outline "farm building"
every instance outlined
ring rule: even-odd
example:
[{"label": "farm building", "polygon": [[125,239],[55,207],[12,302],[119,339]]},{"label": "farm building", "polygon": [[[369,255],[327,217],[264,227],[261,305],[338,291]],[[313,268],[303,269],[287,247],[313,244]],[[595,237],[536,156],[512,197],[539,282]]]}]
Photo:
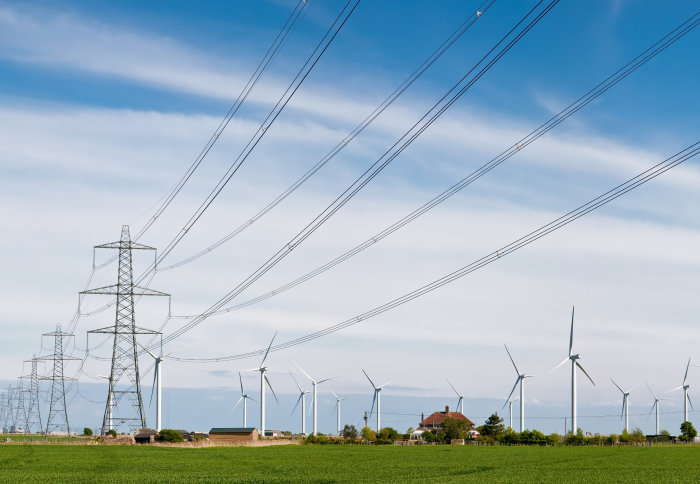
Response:
[{"label": "farm building", "polygon": [[153,443],[157,434],[155,430],[147,428],[139,429],[135,431],[134,439],[135,443]]},{"label": "farm building", "polygon": [[474,423],[466,417],[460,412],[450,412],[449,406],[446,406],[444,411],[433,412],[432,414],[422,420],[419,424],[417,431],[423,432],[421,431],[433,430],[441,427],[444,421],[447,417],[457,420],[466,421],[468,430],[474,428]]},{"label": "farm building", "polygon": [[253,441],[258,440],[259,432],[254,428],[212,428],[209,432],[209,441]]}]

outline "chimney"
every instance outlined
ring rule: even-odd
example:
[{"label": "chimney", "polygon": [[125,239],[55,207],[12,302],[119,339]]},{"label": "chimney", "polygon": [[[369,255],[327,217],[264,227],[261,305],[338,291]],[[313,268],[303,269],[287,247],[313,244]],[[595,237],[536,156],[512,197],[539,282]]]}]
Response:
[{"label": "chimney", "polygon": [[421,414],[421,423],[424,419],[425,420],[423,411]]},{"label": "chimney", "polygon": [[445,407],[445,414],[449,414],[449,407],[447,404]]}]

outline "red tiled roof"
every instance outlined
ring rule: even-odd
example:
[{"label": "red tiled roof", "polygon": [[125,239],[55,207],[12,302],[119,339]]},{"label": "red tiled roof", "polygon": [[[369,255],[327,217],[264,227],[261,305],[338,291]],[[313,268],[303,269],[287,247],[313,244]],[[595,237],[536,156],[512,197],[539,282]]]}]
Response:
[{"label": "red tiled roof", "polygon": [[466,421],[470,427],[475,424],[471,420],[466,417],[460,412],[451,412],[439,411],[432,414],[419,423],[419,426],[423,427],[426,426],[440,426],[443,422],[448,416],[456,420]]}]

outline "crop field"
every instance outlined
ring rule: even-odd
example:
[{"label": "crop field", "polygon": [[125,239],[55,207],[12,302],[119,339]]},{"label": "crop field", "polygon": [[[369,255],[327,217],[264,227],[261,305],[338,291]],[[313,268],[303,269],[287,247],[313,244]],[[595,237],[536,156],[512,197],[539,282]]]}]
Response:
[{"label": "crop field", "polygon": [[255,448],[225,447],[199,449],[131,446],[37,445],[10,445],[0,445],[0,474],[3,482],[346,482],[397,482],[401,481],[472,482],[700,482],[700,446],[612,447],[512,447],[432,446],[412,447],[334,446],[284,446]]}]

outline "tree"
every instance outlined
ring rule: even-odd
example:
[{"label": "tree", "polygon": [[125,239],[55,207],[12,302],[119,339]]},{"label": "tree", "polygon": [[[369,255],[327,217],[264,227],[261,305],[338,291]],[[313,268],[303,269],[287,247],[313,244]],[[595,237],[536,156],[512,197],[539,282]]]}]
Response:
[{"label": "tree", "polygon": [[162,442],[180,442],[184,440],[182,434],[176,430],[170,429],[163,429],[155,436],[155,440]]},{"label": "tree", "polygon": [[646,442],[646,437],[642,430],[639,428],[635,428],[631,434],[630,435],[630,442],[641,444]]},{"label": "tree", "polygon": [[117,437],[117,433],[115,429],[111,429],[105,434],[113,437]]},{"label": "tree", "polygon": [[376,433],[367,426],[366,426],[362,428],[361,433],[362,438],[369,441],[374,442],[377,438]]},{"label": "tree", "polygon": [[341,435],[345,438],[349,440],[356,440],[358,437],[358,432],[354,425],[348,425],[346,424],[344,428],[341,432]]},{"label": "tree", "polygon": [[93,432],[91,428],[85,427],[83,433],[83,435],[88,436],[92,436],[93,434]]},{"label": "tree", "polygon": [[391,444],[400,437],[399,436],[398,432],[394,429],[390,427],[382,428],[377,436],[376,443],[379,444]]},{"label": "tree", "polygon": [[479,430],[481,435],[492,436],[496,437],[499,436],[505,432],[505,427],[503,424],[503,419],[499,417],[497,413],[494,413],[486,420],[484,424]]},{"label": "tree", "polygon": [[466,438],[467,426],[467,421],[462,420],[458,420],[450,417],[446,417],[442,424],[442,431],[444,435],[445,440],[449,442],[453,439],[461,439]]},{"label": "tree", "polygon": [[690,421],[685,421],[680,425],[680,430],[682,434],[679,438],[685,441],[692,441],[697,436],[697,432]]}]

